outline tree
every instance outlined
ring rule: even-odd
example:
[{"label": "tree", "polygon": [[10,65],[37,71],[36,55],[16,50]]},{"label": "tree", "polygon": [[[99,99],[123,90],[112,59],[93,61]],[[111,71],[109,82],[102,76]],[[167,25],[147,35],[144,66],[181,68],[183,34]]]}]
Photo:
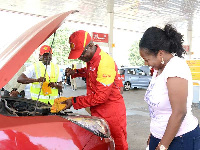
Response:
[{"label": "tree", "polygon": [[66,28],[59,28],[56,32],[56,33],[51,35],[49,39],[47,40],[48,46],[49,44],[52,48],[53,50],[53,57],[56,58],[57,64],[61,65],[65,65],[69,63],[70,61],[69,59],[68,61],[69,50],[70,48],[68,43],[68,39],[70,35],[70,31]]},{"label": "tree", "polygon": [[[69,42],[69,37],[71,32],[68,28],[64,27],[61,26],[57,31],[53,34],[42,44],[40,45],[44,45],[45,44],[51,46],[53,51],[53,59],[57,61],[55,62],[59,65],[68,65],[74,63],[80,63],[80,60],[67,59],[70,51]],[[41,47],[38,47],[37,50],[35,50],[31,56],[27,61],[27,63],[33,63],[38,61],[39,53],[39,48]]]},{"label": "tree", "polygon": [[139,52],[139,41],[135,41],[132,45],[130,49],[129,50],[129,58],[128,59],[131,66],[143,66],[144,65],[144,61],[140,55]]}]

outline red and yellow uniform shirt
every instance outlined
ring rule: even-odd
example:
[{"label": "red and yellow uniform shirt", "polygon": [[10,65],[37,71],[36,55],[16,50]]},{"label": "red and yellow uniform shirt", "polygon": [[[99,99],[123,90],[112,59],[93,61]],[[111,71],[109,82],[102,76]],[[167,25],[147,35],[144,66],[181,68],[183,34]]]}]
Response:
[{"label": "red and yellow uniform shirt", "polygon": [[86,77],[87,92],[86,96],[80,96],[73,98],[72,102],[75,109],[90,107],[91,113],[92,116],[96,116],[104,118],[108,123],[111,129],[111,133],[115,140],[116,148],[120,147],[119,149],[123,150],[124,149],[128,149],[127,141],[122,139],[126,139],[126,111],[123,97],[120,93],[120,81],[118,78],[118,69],[112,57],[100,49],[97,44],[97,49],[92,59],[87,63],[87,67],[81,69],[77,69],[77,73],[75,73],[73,77]]}]

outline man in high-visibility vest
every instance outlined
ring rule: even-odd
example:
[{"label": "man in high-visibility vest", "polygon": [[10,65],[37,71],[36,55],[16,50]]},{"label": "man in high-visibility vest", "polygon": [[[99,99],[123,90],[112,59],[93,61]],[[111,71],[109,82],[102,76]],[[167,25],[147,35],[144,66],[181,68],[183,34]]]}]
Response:
[{"label": "man in high-visibility vest", "polygon": [[58,65],[55,64],[51,62],[52,58],[52,51],[51,47],[47,45],[43,45],[40,49],[40,53],[39,55],[40,61],[34,64],[29,67],[19,76],[17,81],[20,83],[27,84],[32,83],[30,89],[31,97],[33,100],[37,100],[39,95],[39,101],[53,105],[52,104],[54,103],[54,99],[58,97],[58,90],[61,90],[62,88],[62,73],[60,73],[60,69],[59,69]]}]

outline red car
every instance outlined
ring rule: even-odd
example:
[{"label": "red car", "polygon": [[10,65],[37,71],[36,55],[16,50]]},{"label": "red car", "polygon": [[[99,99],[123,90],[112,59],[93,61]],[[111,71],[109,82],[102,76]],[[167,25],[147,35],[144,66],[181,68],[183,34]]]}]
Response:
[{"label": "red car", "polygon": [[[0,96],[0,149],[3,150],[81,150],[114,150],[114,143],[110,133],[109,127],[106,121],[100,118],[89,116],[74,115],[73,113],[64,112],[55,114],[51,114],[50,111],[51,106],[47,104],[33,100],[24,98],[20,98]],[[69,14],[74,13],[74,11],[69,11],[71,12],[62,13],[48,18],[28,30],[17,39],[6,49],[0,52],[0,89],[9,81],[30,56],[36,48],[50,36],[60,26],[63,21]]]}]

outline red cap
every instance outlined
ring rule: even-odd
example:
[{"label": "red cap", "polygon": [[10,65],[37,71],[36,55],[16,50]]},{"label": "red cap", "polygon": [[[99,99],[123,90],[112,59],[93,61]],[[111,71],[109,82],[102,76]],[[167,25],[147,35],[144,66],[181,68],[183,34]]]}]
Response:
[{"label": "red cap", "polygon": [[49,53],[49,51],[52,55],[52,50],[50,46],[46,45],[43,45],[40,49],[40,55],[43,55],[45,53]]},{"label": "red cap", "polygon": [[76,59],[80,57],[84,49],[89,43],[91,41],[91,37],[89,33],[83,30],[78,30],[80,31],[77,31],[72,34],[71,35],[69,38],[69,42],[71,50],[69,55],[68,59]]}]

